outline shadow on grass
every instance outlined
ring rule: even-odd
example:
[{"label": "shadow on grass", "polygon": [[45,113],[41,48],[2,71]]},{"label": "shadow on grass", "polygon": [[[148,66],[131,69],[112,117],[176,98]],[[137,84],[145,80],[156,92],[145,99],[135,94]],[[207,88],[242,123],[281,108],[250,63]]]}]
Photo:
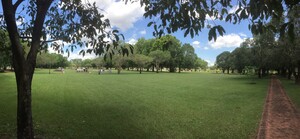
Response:
[{"label": "shadow on grass", "polygon": [[[263,81],[271,79],[270,78],[270,76],[266,76],[262,78],[258,78],[257,75],[248,75],[232,74],[227,74],[227,79],[225,80],[230,80],[234,81],[243,82],[246,84],[253,85],[255,85]],[[225,73],[224,75],[226,76]]]},{"label": "shadow on grass", "polygon": [[[107,106],[77,105],[70,108],[62,108],[54,115],[47,117],[35,118],[35,133],[38,138],[143,138],[148,137],[142,129],[144,129],[136,123],[138,118],[136,116],[138,111],[126,106],[115,105]],[[44,123],[43,118],[48,118]],[[45,115],[41,113],[37,115]]]}]

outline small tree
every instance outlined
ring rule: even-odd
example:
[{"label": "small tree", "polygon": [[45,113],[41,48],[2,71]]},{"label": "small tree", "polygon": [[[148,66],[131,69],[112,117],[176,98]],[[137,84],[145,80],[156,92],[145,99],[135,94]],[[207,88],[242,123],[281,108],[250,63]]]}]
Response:
[{"label": "small tree", "polygon": [[133,61],[137,66],[141,75],[142,72],[142,69],[146,66],[152,62],[152,58],[144,55],[139,54],[135,54],[132,58],[133,58]]},{"label": "small tree", "polygon": [[126,62],[126,60],[127,58],[119,54],[115,55],[114,55],[112,59],[112,62],[114,66],[117,70],[117,72],[119,75],[122,69],[122,67]]},{"label": "small tree", "polygon": [[157,74],[160,68],[160,64],[161,64],[166,61],[168,61],[171,57],[170,52],[166,51],[164,52],[160,50],[158,50],[150,52],[149,56],[153,58],[153,64],[154,62],[156,69]]},{"label": "small tree", "polygon": [[103,58],[101,57],[99,57],[92,60],[92,65],[93,65],[98,68],[100,69],[100,68],[104,67],[106,63],[105,62]]}]

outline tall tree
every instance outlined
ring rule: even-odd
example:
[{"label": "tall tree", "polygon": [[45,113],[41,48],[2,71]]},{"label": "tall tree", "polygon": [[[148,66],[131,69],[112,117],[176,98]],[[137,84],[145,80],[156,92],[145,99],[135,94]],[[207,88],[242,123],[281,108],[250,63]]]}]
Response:
[{"label": "tall tree", "polygon": [[237,73],[242,73],[246,66],[252,66],[252,64],[253,56],[252,56],[250,47],[252,43],[250,39],[247,39],[239,45],[241,46],[235,49],[235,50],[231,52],[232,59],[232,68],[236,69],[239,72]]},{"label": "tall tree", "polygon": [[229,51],[224,51],[226,52],[223,52],[216,57],[216,63],[217,67],[222,69],[222,70],[224,74],[226,69],[228,74],[229,74],[230,64],[230,59],[229,61],[230,53]]},{"label": "tall tree", "polygon": [[[300,85],[300,65],[300,56],[299,58],[300,52],[300,40],[298,39],[294,39],[293,36],[289,35],[289,43],[293,51],[292,52],[292,60],[291,60],[295,66],[296,68],[297,66],[297,71],[294,71],[295,81],[295,83]],[[288,17],[289,21],[293,23],[294,23],[294,30],[287,30],[286,34],[296,34],[295,38],[300,38],[300,4],[297,5],[291,8],[291,10],[289,10]]]},{"label": "tall tree", "polygon": [[169,72],[175,72],[177,66],[178,58],[180,58],[181,50],[181,45],[179,40],[175,37],[171,35],[165,35],[160,38],[156,39],[153,45],[152,51],[156,50],[169,51],[171,56],[171,58],[170,60],[166,62],[168,67],[169,67]]},{"label": "tall tree", "polygon": [[[111,45],[105,38],[111,38],[114,46],[117,46],[118,32],[114,30],[107,32],[106,28],[110,26],[108,20],[104,19],[104,15],[99,13],[95,4],[85,3],[79,0],[65,0],[61,1],[47,0],[28,0],[26,5],[22,5],[26,0],[2,0],[2,6],[6,29],[7,29],[11,43],[12,59],[16,78],[18,95],[17,108],[17,134],[18,138],[34,138],[31,105],[31,87],[36,60],[39,50],[47,48],[51,42],[50,46],[54,47],[56,50],[63,51],[63,44],[59,45],[55,40],[60,40],[72,44],[68,46],[72,49],[77,46],[93,46],[92,49],[88,49],[87,52],[93,52],[96,54],[102,54],[105,47],[111,47]],[[29,43],[30,49],[28,54],[25,54],[22,48],[20,39],[25,39],[31,43]],[[17,21],[21,21],[22,25],[17,25]],[[84,36],[86,41],[80,41]]]},{"label": "tall tree", "polygon": [[197,55],[195,53],[194,47],[189,44],[185,44],[180,48],[182,49],[183,61],[181,65],[182,65],[182,68],[188,69],[192,69],[194,66],[195,62],[197,58]]},{"label": "tall tree", "polygon": [[254,36],[254,40],[252,52],[255,58],[254,60],[254,64],[257,68],[258,77],[260,78],[266,75],[266,74],[269,70],[271,65],[272,65],[272,60],[270,60],[272,55],[272,49],[274,49],[275,45],[275,34],[271,31],[267,31],[260,35],[256,35]]}]

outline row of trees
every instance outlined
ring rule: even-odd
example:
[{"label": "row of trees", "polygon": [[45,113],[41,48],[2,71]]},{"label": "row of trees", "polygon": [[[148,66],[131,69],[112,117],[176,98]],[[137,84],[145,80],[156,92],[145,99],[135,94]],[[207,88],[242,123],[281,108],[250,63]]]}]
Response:
[{"label": "row of trees", "polygon": [[200,58],[198,58],[193,47],[189,44],[184,44],[182,45],[180,41],[175,37],[171,35],[167,35],[160,38],[152,39],[148,39],[140,38],[134,46],[133,54],[126,58],[117,55],[113,57],[113,64],[117,69],[121,69],[121,67],[134,68],[134,67],[138,68],[141,72],[143,68],[146,68],[148,72],[150,70],[158,72],[163,68],[167,68],[171,72],[176,72],[176,71],[180,72],[183,70],[191,70],[206,69],[208,64],[208,63]]},{"label": "row of trees", "polygon": [[[252,35],[254,36],[253,40],[248,39],[243,42],[240,46],[230,53],[231,52],[226,51],[217,56],[216,61],[216,66],[222,69],[224,74],[226,70],[228,74],[232,69],[232,71],[237,70],[238,73],[245,73],[250,68],[255,69],[258,76],[260,78],[268,74],[271,70],[275,71],[279,74],[288,78],[291,79],[292,75],[295,77],[295,82],[299,84],[300,52],[300,42],[299,38],[300,28],[300,10],[299,6],[293,8],[293,10],[289,12],[287,20],[295,22],[295,26],[293,32],[291,32],[296,34],[295,38],[293,38],[287,34],[291,33],[289,30],[283,35],[279,35],[279,31],[275,30],[277,29],[265,31],[263,34],[257,35]],[[279,28],[279,23],[283,22],[284,18],[280,19],[272,19],[269,24]]]},{"label": "row of trees", "polygon": [[[78,59],[74,59],[70,61],[72,67],[83,67],[104,68],[102,67],[111,68],[117,68],[119,74],[122,69],[128,68],[126,69],[137,69],[141,73],[144,68],[148,71],[156,71],[157,73],[164,68],[168,68],[170,73],[176,71],[180,72],[183,70],[194,70],[207,69],[208,63],[200,58],[198,58],[193,47],[189,44],[185,44],[181,45],[180,41],[173,36],[167,35],[160,38],[146,40],[145,38],[140,38],[137,42],[133,47],[133,53],[126,56],[123,55],[122,51],[115,50],[115,55],[112,56],[112,60],[108,58],[104,60],[104,57],[99,57],[95,59],[88,59],[84,60]],[[123,45],[128,45],[130,44],[123,43]]]},{"label": "row of trees", "polygon": [[299,40],[295,40],[293,43],[284,39],[280,39],[276,40],[271,36],[273,35],[269,33],[267,34],[255,36],[253,40],[248,39],[243,42],[239,47],[235,49],[231,52],[227,51],[223,52],[217,56],[216,61],[216,66],[222,70],[224,74],[224,72],[230,73],[230,69],[233,73],[235,69],[239,73],[244,74],[250,70],[255,70],[259,78],[267,75],[271,70],[275,71],[279,74],[290,79],[292,75],[296,78],[296,82],[298,82],[299,75],[300,61],[300,56],[299,58],[300,53]]},{"label": "row of trees", "polygon": [[[108,58],[104,60],[104,57],[102,56],[95,59],[73,59],[69,62],[66,57],[64,57],[60,54],[51,53],[51,54],[43,51],[37,55],[36,68],[50,68],[67,67],[69,66],[77,68],[79,67],[98,68],[116,68],[119,74],[122,69],[137,69],[141,72],[145,68],[149,71],[156,71],[157,73],[164,68],[168,68],[170,72],[176,72],[176,68],[179,73],[183,70],[194,70],[207,69],[208,63],[200,58],[198,58],[193,47],[189,44],[185,44],[181,45],[180,41],[173,36],[167,35],[160,38],[147,40],[144,38],[139,39],[137,43],[133,47],[133,53],[126,56],[123,55],[122,51],[118,51],[114,50],[116,54],[112,56],[112,59]],[[8,49],[1,52],[0,60],[1,66],[1,70],[5,68],[12,65],[11,60],[11,54],[9,50],[9,42],[7,33],[3,31],[4,32],[0,32],[1,39],[6,39],[5,41],[1,41],[1,43],[6,43],[0,45],[2,49]],[[24,45],[25,54],[29,52]],[[121,42],[125,45],[130,45],[125,43]]]},{"label": "row of trees", "polygon": [[41,54],[37,56],[36,67],[41,68],[54,68],[63,67],[67,67],[71,64],[70,63],[67,59],[67,57],[64,57],[60,54],[50,53],[52,54],[48,53],[41,53]]}]

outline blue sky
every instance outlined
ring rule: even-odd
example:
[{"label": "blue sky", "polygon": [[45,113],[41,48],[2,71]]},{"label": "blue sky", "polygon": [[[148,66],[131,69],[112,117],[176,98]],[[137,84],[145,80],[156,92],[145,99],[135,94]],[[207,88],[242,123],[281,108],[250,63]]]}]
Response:
[{"label": "blue sky", "polygon": [[[190,36],[184,37],[182,30],[172,34],[183,43],[188,43],[192,45],[195,49],[197,56],[209,62],[210,66],[214,64],[216,56],[224,51],[231,51],[235,48],[239,46],[242,41],[246,38],[252,38],[252,34],[248,29],[248,21],[235,25],[221,21],[213,21],[217,24],[221,25],[226,29],[226,33],[223,37],[219,37],[215,42],[208,42],[208,29],[204,29],[199,35],[192,38]],[[147,39],[152,38],[153,27],[147,27],[147,24],[152,20],[146,19],[143,16],[144,11],[138,3],[128,4],[126,5],[122,2],[117,2],[113,0],[91,0],[97,2],[98,6],[104,9],[108,14],[105,16],[110,20],[113,27],[119,28],[124,35],[126,39],[125,41],[134,44],[139,38],[144,37]],[[234,8],[228,10],[234,10],[235,6]],[[209,22],[213,22],[209,20]]]},{"label": "blue sky", "polygon": [[[127,4],[126,6],[123,1],[109,0],[88,0],[91,2],[96,2],[97,6],[103,11],[106,18],[110,19],[111,24],[114,28],[118,28],[124,35],[126,40],[125,41],[129,43],[134,44],[139,38],[143,37],[147,39],[152,38],[153,27],[147,27],[147,25],[151,20],[143,18],[144,9],[140,7],[139,3]],[[242,41],[246,38],[252,38],[252,34],[248,29],[248,21],[235,25],[221,21],[214,21],[215,23],[223,26],[226,30],[226,34],[222,37],[219,36],[216,42],[208,42],[208,29],[204,29],[198,34],[200,35],[193,38],[189,37],[191,36],[184,37],[182,30],[172,34],[183,43],[188,43],[192,45],[195,49],[196,54],[201,58],[207,61],[209,65],[213,65],[215,61],[217,55],[225,51],[231,51],[235,48],[239,46]],[[71,54],[68,59],[80,58],[84,59],[91,58],[95,58],[96,56],[92,54],[89,54],[84,57],[78,54],[78,50]],[[2,4],[0,10],[2,14]],[[208,21],[212,23],[209,19]]]}]

